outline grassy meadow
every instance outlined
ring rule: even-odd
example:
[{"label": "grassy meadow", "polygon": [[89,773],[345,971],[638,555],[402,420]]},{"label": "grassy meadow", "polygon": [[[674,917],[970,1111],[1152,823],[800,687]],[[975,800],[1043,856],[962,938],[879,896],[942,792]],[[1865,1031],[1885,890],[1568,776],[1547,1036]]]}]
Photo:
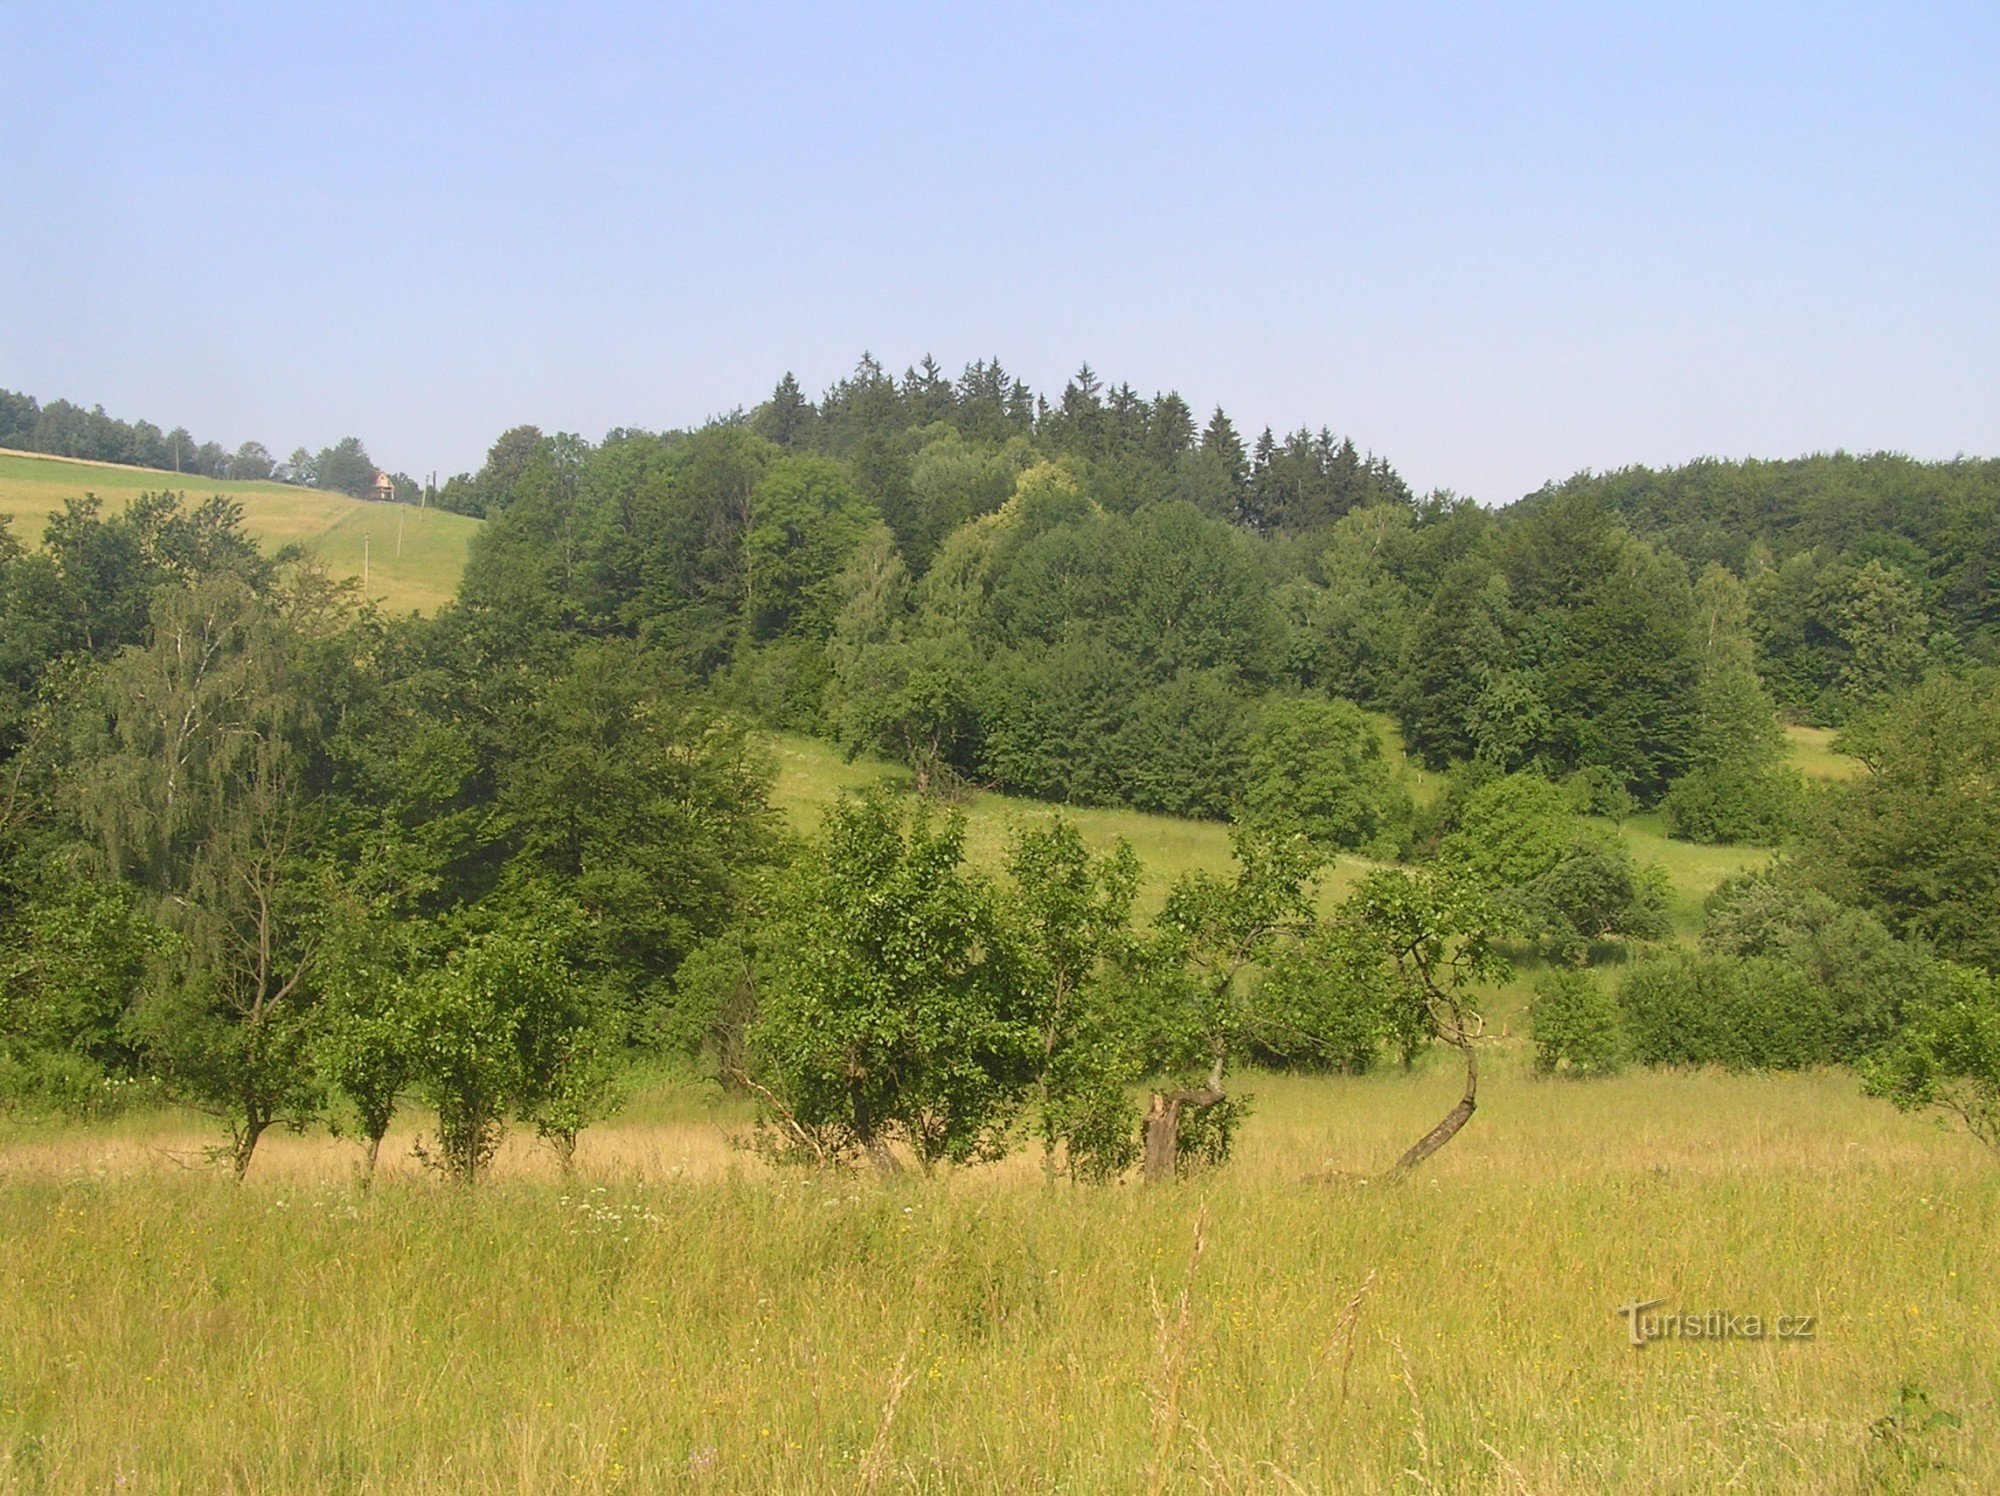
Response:
[{"label": "grassy meadow", "polygon": [[[1449,1065],[1346,1081],[1256,1077],[1257,1109],[1228,1168],[1167,1189],[1050,1187],[1033,1161],[903,1183],[773,1172],[731,1143],[743,1109],[685,1088],[648,1097],[623,1122],[585,1135],[576,1177],[563,1182],[546,1155],[514,1143],[490,1185],[470,1194],[420,1178],[393,1136],[387,1177],[366,1195],[352,1184],[352,1146],[324,1138],[278,1139],[242,1188],[185,1165],[205,1136],[170,1116],[10,1141],[0,1188],[0,1486],[21,1491],[1371,1491],[1990,1490],[2000,1486],[2000,1306],[1988,1289],[2000,1232],[2000,1170],[1972,1144],[1862,1100],[1849,1077],[1636,1074],[1604,1082],[1538,1082],[1503,1045],[1479,1115],[1413,1184],[1359,1184],[1449,1104]],[[1635,1350],[1617,1305],[1663,1297],[1666,1310],[1815,1317],[1812,1339],[1665,1340]]]},{"label": "grassy meadow", "polygon": [[69,498],[93,492],[114,512],[142,492],[165,490],[184,493],[192,503],[220,493],[243,504],[246,530],[269,551],[297,543],[314,551],[336,576],[362,577],[365,539],[369,596],[391,612],[430,611],[453,598],[477,520],[435,511],[416,511],[280,483],[225,480],[31,454],[0,452],[0,515],[11,520],[11,532],[28,544],[38,543],[47,517]]}]

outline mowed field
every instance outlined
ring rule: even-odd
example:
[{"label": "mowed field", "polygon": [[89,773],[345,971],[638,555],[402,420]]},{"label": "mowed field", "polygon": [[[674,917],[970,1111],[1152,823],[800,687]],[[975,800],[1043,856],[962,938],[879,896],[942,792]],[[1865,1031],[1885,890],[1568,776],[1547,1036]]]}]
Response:
[{"label": "mowed field", "polygon": [[453,598],[478,521],[462,516],[352,499],[345,495],[275,483],[242,482],[0,451],[0,515],[11,519],[11,531],[26,544],[38,544],[48,514],[59,511],[66,499],[94,492],[110,513],[120,510],[138,493],[163,490],[184,493],[191,505],[219,493],[243,504],[246,530],[269,552],[293,543],[310,548],[336,576],[361,578],[366,550],[368,596],[392,612],[431,611]]},{"label": "mowed field", "polygon": [[[392,1131],[376,1188],[357,1188],[355,1145],[320,1133],[270,1138],[240,1188],[203,1163],[213,1127],[178,1111],[144,1113],[93,1129],[0,1124],[0,1489],[49,1492],[1258,1491],[1845,1491],[2000,1488],[2000,1162],[1965,1138],[1866,1099],[1846,1072],[1780,1076],[1642,1072],[1588,1082],[1534,1078],[1521,1024],[1527,973],[1498,994],[1478,1114],[1409,1184],[1367,1183],[1456,1098],[1448,1056],[1362,1078],[1242,1075],[1254,1109],[1228,1166],[1169,1187],[1051,1185],[1027,1151],[1000,1165],[895,1181],[774,1170],[747,1147],[751,1110],[696,1076],[654,1075],[618,1120],[585,1133],[572,1179],[525,1137],[510,1138],[489,1184],[468,1193],[429,1178],[410,1155],[421,1115]],[[1226,865],[1223,828],[1115,812],[1074,813],[1093,840],[1127,835],[1149,861],[1152,900],[1174,871]],[[779,802],[804,827],[834,795],[896,771],[778,738]],[[1628,825],[1641,854],[1666,857],[1682,908],[1755,853],[1680,847]],[[1032,803],[978,795],[967,804],[971,855],[990,865],[1013,824],[1052,813]],[[1620,1305],[1648,1302],[1719,1332],[1632,1346]]]}]

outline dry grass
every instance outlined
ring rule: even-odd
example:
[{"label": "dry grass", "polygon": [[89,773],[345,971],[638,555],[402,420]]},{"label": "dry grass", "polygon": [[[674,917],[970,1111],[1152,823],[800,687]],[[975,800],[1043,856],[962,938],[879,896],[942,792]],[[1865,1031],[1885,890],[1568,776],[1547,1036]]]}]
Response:
[{"label": "dry grass", "polygon": [[[352,1147],[322,1138],[279,1140],[241,1189],[158,1156],[202,1141],[181,1118],[134,1119],[104,1137],[68,1132],[0,1144],[0,1481],[25,1490],[352,1491],[1005,1490],[1184,1490],[1835,1490],[2000,1487],[2000,1304],[1988,1291],[2000,1224],[1995,1162],[1968,1143],[1860,1099],[1850,1076],[1639,1075],[1590,1084],[1534,1082],[1503,1045],[1480,1114],[1425,1175],[1404,1188],[1315,1182],[1378,1169],[1449,1103],[1450,1067],[1347,1081],[1265,1077],[1237,1159],[1223,1171],[1168,1189],[1047,1187],[1032,1160],[884,1186],[866,1177],[777,1174],[725,1141],[741,1111],[682,1093],[644,1096],[635,1121],[587,1135],[569,1184],[534,1150],[511,1145],[492,1184],[468,1195],[396,1165],[370,1196],[351,1185]],[[1679,1308],[1818,1315],[1815,1340],[1627,1345],[1615,1305],[1661,1295]],[[1962,1422],[1881,1433],[1907,1383]]]}]

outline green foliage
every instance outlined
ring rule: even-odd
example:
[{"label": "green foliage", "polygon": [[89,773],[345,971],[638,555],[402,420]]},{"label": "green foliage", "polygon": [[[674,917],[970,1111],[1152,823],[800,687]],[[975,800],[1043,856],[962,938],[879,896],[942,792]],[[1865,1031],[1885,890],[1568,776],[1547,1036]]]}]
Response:
[{"label": "green foliage", "polygon": [[128,889],[90,877],[64,861],[40,869],[0,951],[0,1052],[34,1070],[47,1059],[49,1076],[93,1073],[101,1081],[134,1076],[139,1058],[124,1027],[132,995],[144,986],[156,961],[170,954],[172,941],[166,930],[139,911]]},{"label": "green foliage", "polygon": [[662,985],[688,951],[731,921],[742,876],[775,854],[775,828],[767,802],[772,769],[741,729],[692,703],[677,676],[659,658],[617,641],[585,646],[507,725],[497,775],[493,829],[510,855],[498,896],[530,915],[556,897],[576,903],[586,914],[588,964],[619,987],[635,1021],[662,996]]},{"label": "green foliage", "polygon": [[1913,1009],[1892,1040],[1874,1054],[1864,1072],[1864,1088],[1871,1094],[1888,1098],[1902,1111],[1934,1109],[1952,1118],[1988,1147],[2000,1151],[2000,983],[1984,973],[1949,966],[1924,1003]]},{"label": "green foliage", "polygon": [[1328,850],[1364,850],[1376,857],[1390,857],[1408,830],[1412,809],[1408,791],[1399,783],[1373,723],[1350,702],[1277,697],[1266,704],[1247,755],[1244,815],[1280,834],[1301,834]]},{"label": "green foliage", "polygon": [[749,521],[742,542],[745,611],[753,634],[761,639],[792,632],[821,638],[831,627],[838,604],[835,583],[845,563],[877,517],[840,465],[823,458],[787,457],[770,464],[752,494]]},{"label": "green foliage", "polygon": [[1949,959],[2000,972],[2000,683],[1942,677],[1930,680],[1872,714],[1850,737],[1869,765],[1869,774],[1816,796],[1802,827],[1798,860],[1805,877],[1837,900],[1870,910],[1899,936],[1924,939]]},{"label": "green foliage", "polygon": [[1342,903],[1336,921],[1359,953],[1374,960],[1388,980],[1388,1031],[1407,1055],[1417,1044],[1439,1036],[1458,1044],[1477,1038],[1481,1025],[1476,988],[1482,983],[1504,979],[1510,968],[1494,946],[1503,927],[1502,913],[1479,884],[1448,871],[1383,869],[1370,873]]},{"label": "green foliage", "polygon": [[1018,954],[1019,978],[1030,996],[1029,1017],[1036,1031],[1035,1082],[1044,1159],[1054,1169],[1060,1148],[1062,1166],[1078,1177],[1099,1182],[1131,1166],[1137,1155],[1137,1115],[1126,1089],[1141,1071],[1131,1014],[1125,1007],[1128,983],[1139,957],[1130,923],[1140,870],[1136,855],[1122,838],[1110,854],[1092,857],[1074,823],[1059,816],[1043,827],[1018,831],[1008,849],[1007,870],[1013,886],[1007,906]]},{"label": "green foliage", "polygon": [[1637,808],[1636,800],[1614,772],[1602,765],[1592,765],[1575,771],[1562,782],[1577,815],[1602,817],[1617,822],[1622,822],[1631,816]]},{"label": "green foliage", "polygon": [[1629,967],[1617,991],[1634,1059],[1649,1065],[1719,1065],[1733,1069],[1799,1069],[1846,1059],[1839,1015],[1827,990],[1791,963],[1768,957],[1704,956],[1676,951]]},{"label": "green foliage", "polygon": [[1554,954],[1581,963],[1587,960],[1591,944],[1607,938],[1659,942],[1672,934],[1667,906],[1671,886],[1664,870],[1656,865],[1638,868],[1622,840],[1584,835],[1560,861],[1518,891],[1518,907]]},{"label": "green foliage", "polygon": [[758,946],[769,968],[749,1042],[753,1075],[766,1102],[766,1123],[780,1147],[827,1163],[864,1153],[884,1171],[895,1167],[891,1144],[900,1140],[926,1165],[997,1157],[1031,1075],[1036,1036],[1033,1010],[1024,1000],[1015,957],[987,883],[962,869],[963,819],[906,812],[881,797],[835,805],[814,845],[778,894],[770,930]]},{"label": "green foliage", "polygon": [[1608,938],[1655,940],[1670,934],[1664,874],[1656,868],[1638,869],[1622,841],[1584,826],[1566,789],[1536,774],[1513,774],[1491,781],[1468,795],[1456,815],[1457,825],[1440,843],[1439,857],[1487,890],[1511,916],[1517,932],[1546,942],[1566,959],[1583,960],[1591,943]]},{"label": "green foliage", "polygon": [[[1247,1035],[1250,1052],[1261,1062],[1285,1067],[1362,1074],[1374,1066],[1384,1045],[1395,1039],[1407,1059],[1430,1037],[1411,1024],[1412,1011],[1398,1001],[1392,975],[1378,953],[1338,924],[1322,924],[1276,952],[1266,962],[1264,977],[1251,1006]],[[1405,1033],[1395,1031],[1399,1016],[1404,1020]]]},{"label": "green foliage", "polygon": [[1311,567],[1310,580],[1302,579],[1281,594],[1292,627],[1291,669],[1302,682],[1333,695],[1373,705],[1386,705],[1394,699],[1403,652],[1418,612],[1419,600],[1407,577],[1417,546],[1415,512],[1403,504],[1377,504],[1349,511],[1332,526]]},{"label": "green foliage", "polygon": [[545,923],[533,928],[519,926],[475,937],[437,969],[425,973],[410,985],[402,1006],[417,1091],[437,1114],[436,1140],[419,1154],[459,1183],[475,1183],[497,1150],[511,1112],[533,1122],[567,1167],[579,1129],[614,1107],[605,1006],[563,958],[564,931]]},{"label": "green foliage", "polygon": [[1512,774],[1491,781],[1471,792],[1458,812],[1456,826],[1441,845],[1440,856],[1486,886],[1498,890],[1522,888],[1560,863],[1571,852],[1583,827],[1561,787],[1537,774]]},{"label": "green foliage", "polygon": [[1316,876],[1325,858],[1301,838],[1276,836],[1241,824],[1231,829],[1231,845],[1237,867],[1227,881],[1207,872],[1185,873],[1169,890],[1144,958],[1144,995],[1141,1002],[1143,1072],[1165,1106],[1160,1123],[1172,1140],[1170,1154],[1177,1169],[1183,1167],[1181,1151],[1193,1139],[1202,1158],[1226,1158],[1235,1124],[1246,1114],[1247,1098],[1227,1094],[1223,1086],[1232,1050],[1254,1040],[1258,1022],[1253,972],[1312,929]]},{"label": "green foliage", "polygon": [[313,1060],[325,1085],[343,1104],[347,1116],[336,1110],[329,1119],[337,1132],[350,1129],[363,1139],[370,1176],[400,1098],[414,1078],[414,1039],[406,1006],[408,972],[414,964],[407,926],[393,924],[357,901],[335,892],[330,898],[313,1037]]},{"label": "green foliage", "polygon": [[1702,665],[1695,692],[1696,728],[1692,768],[1669,789],[1660,806],[1669,836],[1707,843],[1775,843],[1788,831],[1802,790],[1798,774],[1782,767],[1785,745],[1771,702],[1756,674],[1748,626],[1748,604],[1744,587],[1722,567],[1711,565],[1696,588],[1697,633]]},{"label": "green foliage", "polygon": [[1693,600],[1681,564],[1614,528],[1603,508],[1588,500],[1560,497],[1530,509],[1503,532],[1500,559],[1513,615],[1512,663],[1545,706],[1549,722],[1538,748],[1563,770],[1599,763],[1619,774],[1642,800],[1651,801],[1683,770],[1692,755],[1698,662],[1693,635]]},{"label": "green foliage", "polygon": [[1804,788],[1796,772],[1774,768],[1761,770],[1733,764],[1698,766],[1675,782],[1662,799],[1659,806],[1668,835],[1682,840],[1712,844],[1775,844],[1791,829]]},{"label": "green foliage", "polygon": [[674,973],[672,1000],[655,1010],[650,1023],[640,1036],[650,1047],[678,1052],[692,1058],[707,1052],[712,1056],[716,1072],[725,1086],[740,1089],[748,1070],[747,1031],[757,1015],[758,988],[757,929],[747,921],[734,924],[694,948]]},{"label": "green foliage", "polygon": [[1554,970],[1535,983],[1535,997],[1529,1008],[1530,1031],[1535,1053],[1535,1070],[1544,1076],[1562,1072],[1590,1077],[1615,1073],[1621,1066],[1625,1051],[1621,1011],[1617,1000],[1591,976],[1575,970]]},{"label": "green foliage", "polygon": [[86,1056],[65,1050],[0,1050],[0,1115],[18,1122],[73,1121],[101,1121],[147,1105],[159,1105],[165,1098],[154,1080],[144,1075],[110,1073]]},{"label": "green foliage", "polygon": [[1412,752],[1432,769],[1442,769],[1453,759],[1473,758],[1478,746],[1471,729],[1476,707],[1490,677],[1505,666],[1508,649],[1505,630],[1508,614],[1507,588],[1484,557],[1457,561],[1439,580],[1432,598],[1412,627],[1405,646],[1394,699],[1399,725]]},{"label": "green foliage", "polygon": [[176,938],[171,961],[160,963],[130,1022],[152,1062],[185,1099],[220,1115],[231,1129],[231,1162],[241,1176],[263,1131],[275,1121],[299,1122],[318,1104],[307,1041],[314,951],[311,858],[322,820],[311,777],[324,730],[312,676],[313,628],[330,624],[305,610],[288,617],[234,578],[222,576],[165,594],[155,603],[151,643],[125,651],[100,678],[91,714],[80,725],[71,803],[111,869],[129,880]]},{"label": "green foliage", "polygon": [[1238,798],[1243,777],[1248,719],[1243,693],[1233,678],[1218,670],[1189,670],[1139,691],[1121,728],[1099,751],[1118,785],[1117,798],[1139,809],[1173,816],[1219,819],[1228,815]]},{"label": "green foliage", "polygon": [[1715,954],[1776,959],[1802,972],[1825,994],[1837,1023],[1841,1059],[1856,1059],[1867,1055],[1901,1027],[1907,1015],[1927,1005],[1940,978],[1940,964],[1924,945],[1898,940],[1872,914],[1842,906],[1786,875],[1731,880],[1721,885],[1708,900],[1701,948]]},{"label": "green foliage", "polygon": [[994,656],[982,683],[980,712],[981,769],[999,783],[1020,794],[1079,804],[1114,804],[1120,802],[1121,772],[1114,746],[1117,734],[1132,720],[1133,682],[1114,652],[1084,635],[1041,650],[1007,651]]},{"label": "green foliage", "polygon": [[[1977,657],[1991,659],[1999,617],[1987,555],[2000,515],[2000,464],[1988,458],[1924,464],[1895,454],[1834,454],[1783,461],[1701,461],[1661,472],[1639,467],[1573,479],[1563,488],[1593,491],[1635,531],[1670,547],[1696,569],[1717,562],[1751,581],[1760,670],[1781,704],[1827,722],[1845,714],[1844,688],[1874,689],[1862,679],[1878,664],[1893,682],[1899,641],[1925,642],[1915,611],[1949,622],[1949,631]],[[1873,562],[1898,575],[1862,583],[1856,574]]]}]

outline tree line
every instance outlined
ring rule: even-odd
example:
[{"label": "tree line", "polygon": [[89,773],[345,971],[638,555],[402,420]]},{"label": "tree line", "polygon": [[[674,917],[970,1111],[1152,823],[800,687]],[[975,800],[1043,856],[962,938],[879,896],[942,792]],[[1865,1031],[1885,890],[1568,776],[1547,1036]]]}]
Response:
[{"label": "tree line", "polygon": [[[61,398],[45,405],[27,394],[0,389],[0,447],[105,463],[173,471],[195,477],[281,482],[342,492],[358,498],[371,497],[377,468],[359,437],[345,437],[315,453],[301,446],[281,462],[260,441],[245,441],[232,451],[213,440],[199,441],[182,426],[165,431],[148,420],[129,422],[107,415],[101,404],[87,409]],[[407,474],[391,474],[397,502],[416,503],[421,489]]]},{"label": "tree line", "polygon": [[441,501],[488,519],[465,580],[464,601],[532,631],[641,641],[753,719],[902,759],[924,780],[964,781],[1043,798],[1221,818],[1256,796],[1255,771],[1292,700],[1332,697],[1394,717],[1411,752],[1434,769],[1463,761],[1581,780],[1602,797],[1662,808],[1675,834],[1706,841],[1776,841],[1797,807],[1799,785],[1783,768],[1782,721],[1836,725],[1933,672],[1991,664],[2000,650],[1983,540],[2000,521],[2000,465],[1841,458],[1578,477],[1495,512],[1445,492],[1414,496],[1388,463],[1323,430],[1243,440],[1223,410],[1200,425],[1180,396],[1108,389],[1085,367],[1051,403],[985,360],[948,380],[929,359],[897,379],[867,358],[815,403],[787,375],[765,403],[692,433],[613,431],[599,444],[521,426],[500,437],[480,472],[452,478]]}]

